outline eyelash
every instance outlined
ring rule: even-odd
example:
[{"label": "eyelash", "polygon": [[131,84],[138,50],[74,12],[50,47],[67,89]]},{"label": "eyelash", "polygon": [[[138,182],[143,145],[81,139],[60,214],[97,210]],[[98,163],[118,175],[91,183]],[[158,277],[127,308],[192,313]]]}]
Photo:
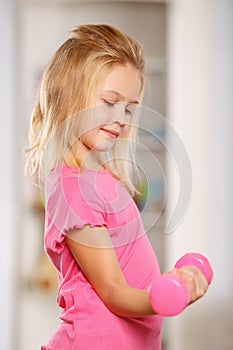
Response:
[{"label": "eyelash", "polygon": [[104,103],[109,107],[113,107],[115,104],[115,102],[111,102],[106,100],[104,100]]},{"label": "eyelash", "polygon": [[[110,108],[115,106],[116,102],[112,102],[105,100],[104,99],[104,103],[109,107],[110,107]],[[125,109],[125,113],[131,116],[132,115],[132,111],[128,109]]]}]

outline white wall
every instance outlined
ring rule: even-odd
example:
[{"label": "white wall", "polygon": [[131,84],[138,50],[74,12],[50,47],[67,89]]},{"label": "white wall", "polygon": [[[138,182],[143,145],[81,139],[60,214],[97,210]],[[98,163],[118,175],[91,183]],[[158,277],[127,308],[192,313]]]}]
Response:
[{"label": "white wall", "polygon": [[[232,285],[233,281],[232,272],[233,261],[232,254],[233,239],[232,232],[232,199],[233,181],[232,132],[233,104],[232,100],[233,82],[232,64],[233,60],[233,2],[229,0],[194,0],[172,0],[170,5],[169,18],[169,38],[168,53],[169,59],[168,78],[168,116],[175,126],[186,146],[191,160],[193,172],[193,194],[191,203],[188,213],[183,222],[176,231],[167,238],[168,265],[171,266],[178,256],[187,251],[200,251],[209,257],[215,272],[213,283],[206,297],[188,309],[181,315],[167,321],[169,340],[169,350],[219,350],[232,349],[233,339]],[[170,171],[170,211],[175,200],[174,196],[176,183],[174,173]]]},{"label": "white wall", "polygon": [[19,124],[16,102],[16,83],[18,75],[17,68],[17,45],[16,10],[14,0],[2,0],[0,4],[0,28],[1,38],[0,44],[1,48],[0,59],[0,84],[1,116],[0,139],[0,155],[1,163],[0,186],[0,210],[1,232],[1,252],[0,275],[0,308],[1,312],[0,325],[0,347],[7,350],[14,347],[15,318],[17,317],[17,276],[19,235],[18,224],[19,201],[17,193],[18,191],[17,187],[19,183],[17,180],[17,154],[18,136],[17,132]]},{"label": "white wall", "polygon": [[213,239],[213,248],[215,264],[215,272],[218,277],[215,289],[215,293],[216,297],[231,297],[233,301],[233,275],[232,273],[233,259],[232,249],[233,245],[233,217],[232,213],[233,207],[233,3],[231,0],[215,1],[213,6],[214,12],[213,17],[214,23],[213,34],[214,38],[213,49],[213,63],[214,67],[213,78],[213,93],[212,97],[214,134],[213,151],[213,185],[212,190],[214,195],[213,208],[213,223],[212,227]]}]

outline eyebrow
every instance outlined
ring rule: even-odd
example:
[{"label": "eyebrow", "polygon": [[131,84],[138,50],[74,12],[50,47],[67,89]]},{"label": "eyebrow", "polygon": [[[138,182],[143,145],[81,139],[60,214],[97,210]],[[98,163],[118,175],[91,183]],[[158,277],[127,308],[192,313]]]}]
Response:
[{"label": "eyebrow", "polygon": [[[124,100],[126,98],[118,92],[114,90],[104,90],[103,93],[109,93],[107,92],[113,93],[119,97]],[[128,103],[133,104],[139,104],[139,101],[135,100],[133,101],[128,101]]]}]

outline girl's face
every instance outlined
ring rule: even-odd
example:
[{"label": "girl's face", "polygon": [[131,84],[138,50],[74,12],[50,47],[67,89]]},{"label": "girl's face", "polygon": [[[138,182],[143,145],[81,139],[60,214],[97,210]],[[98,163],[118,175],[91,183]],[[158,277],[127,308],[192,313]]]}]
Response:
[{"label": "girl's face", "polygon": [[135,105],[139,103],[139,96],[141,88],[141,80],[139,71],[130,64],[114,66],[102,83],[94,99],[93,108],[94,114],[92,119],[91,116],[88,130],[82,135],[82,142],[87,150],[94,149],[98,151],[107,151],[113,146],[117,139],[124,136],[129,126]]}]

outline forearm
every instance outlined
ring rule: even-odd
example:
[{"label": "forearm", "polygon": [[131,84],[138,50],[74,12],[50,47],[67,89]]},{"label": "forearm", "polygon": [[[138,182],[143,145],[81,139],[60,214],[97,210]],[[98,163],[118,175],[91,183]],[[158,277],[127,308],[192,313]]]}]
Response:
[{"label": "forearm", "polygon": [[124,317],[143,317],[148,316],[156,314],[155,313],[152,308],[151,303],[149,297],[149,293],[146,291],[133,288],[127,285],[116,284],[112,284],[112,285],[108,287],[102,297],[103,301],[110,311],[111,311],[119,316]]}]

